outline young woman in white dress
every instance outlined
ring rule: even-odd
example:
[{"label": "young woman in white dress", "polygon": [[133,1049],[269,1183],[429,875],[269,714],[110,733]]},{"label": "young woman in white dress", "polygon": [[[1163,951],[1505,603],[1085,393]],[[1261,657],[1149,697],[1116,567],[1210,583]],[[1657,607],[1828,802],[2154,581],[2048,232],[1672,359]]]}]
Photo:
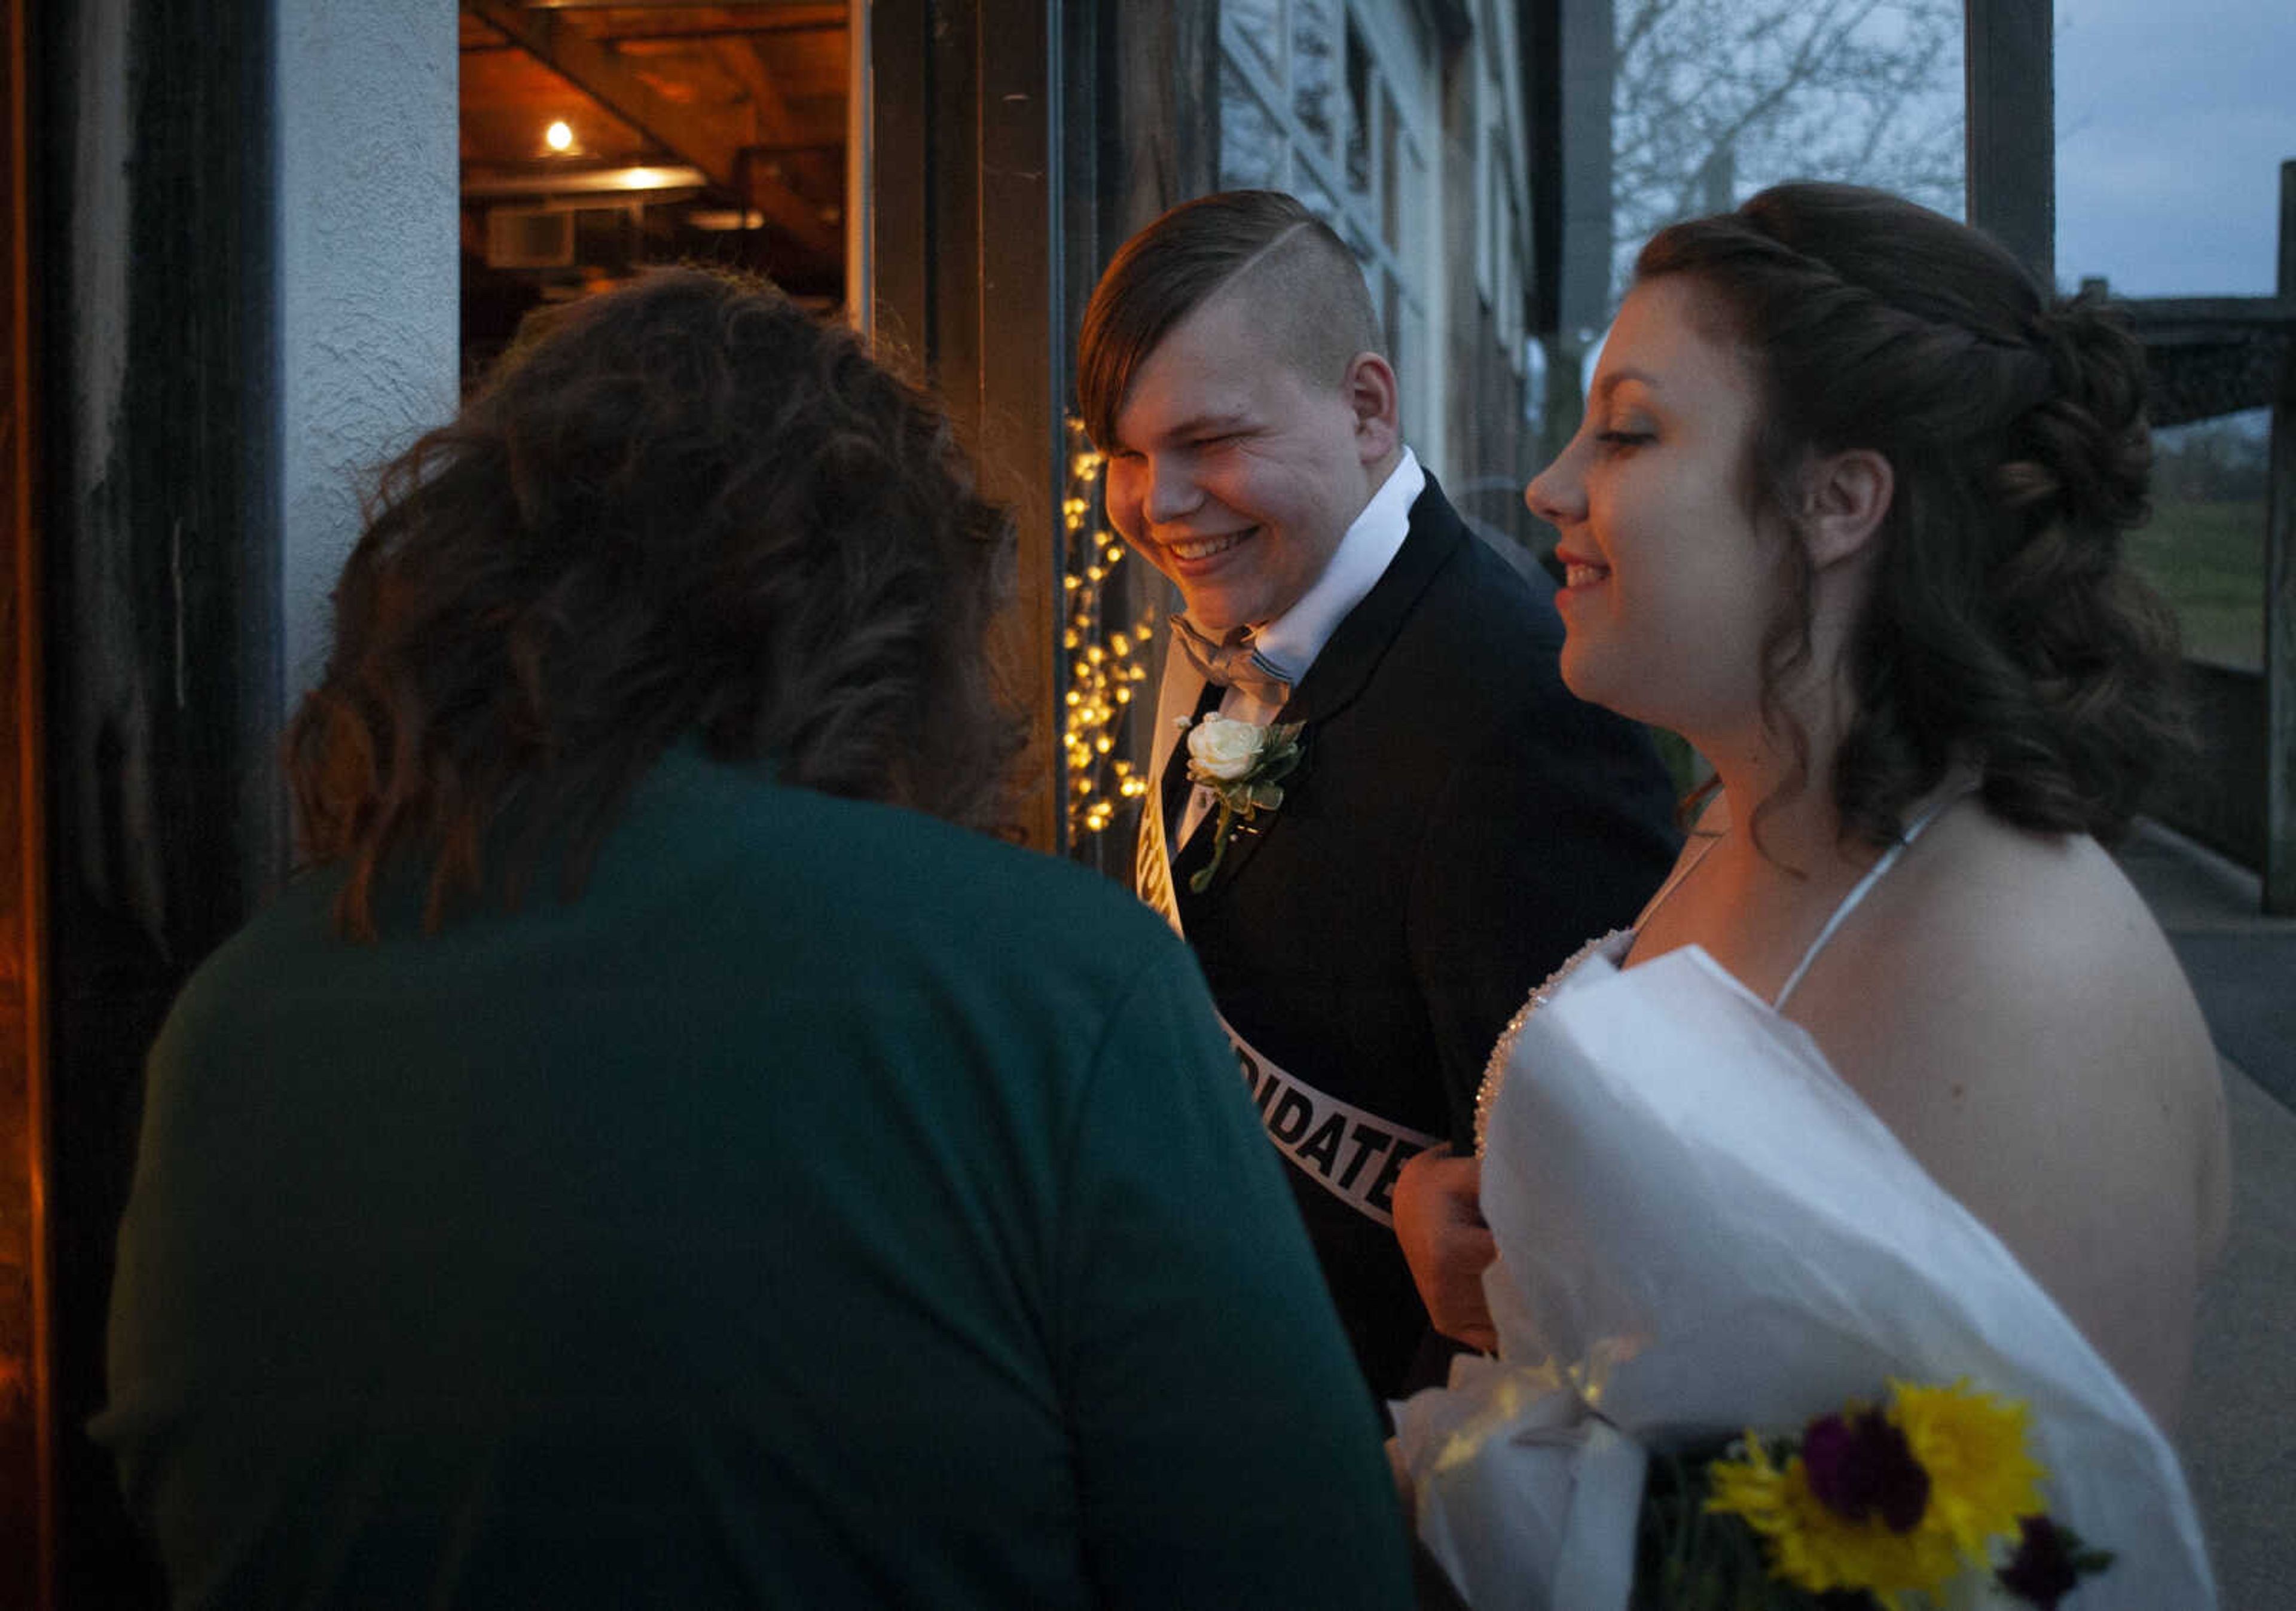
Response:
[{"label": "young woman in white dress", "polygon": [[[1685,735],[1719,783],[1670,883],[1623,945],[1626,967],[1693,943],[1810,1034],[1833,1067],[1934,1178],[1998,1235],[2164,1427],[2173,1427],[2189,1369],[2197,1286],[2224,1237],[2228,1160],[2218,1063],[2189,988],[2148,910],[2098,842],[2123,830],[2176,732],[2173,628],[2120,560],[2121,534],[2144,518],[2147,465],[2142,350],[2087,299],[2047,298],[2008,255],[1971,229],[1878,192],[1814,184],[1769,190],[1734,213],[1671,227],[1651,241],[1600,358],[1582,428],[1526,497],[1561,533],[1563,676],[1578,696]],[[1396,1190],[1396,1227],[1438,1328],[1483,1348],[1494,1340],[1479,1278],[1494,1250],[1477,1213],[1477,1159],[1416,1158]]]}]

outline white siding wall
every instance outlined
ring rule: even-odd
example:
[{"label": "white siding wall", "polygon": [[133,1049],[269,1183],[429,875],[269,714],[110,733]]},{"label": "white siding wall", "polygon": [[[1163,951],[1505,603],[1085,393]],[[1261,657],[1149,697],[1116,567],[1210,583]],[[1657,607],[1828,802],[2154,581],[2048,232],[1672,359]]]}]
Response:
[{"label": "white siding wall", "polygon": [[275,0],[279,258],[283,695],[289,710],[324,666],[329,590],[358,531],[360,490],[371,468],[455,410],[459,367],[458,62],[456,8],[430,0]]}]

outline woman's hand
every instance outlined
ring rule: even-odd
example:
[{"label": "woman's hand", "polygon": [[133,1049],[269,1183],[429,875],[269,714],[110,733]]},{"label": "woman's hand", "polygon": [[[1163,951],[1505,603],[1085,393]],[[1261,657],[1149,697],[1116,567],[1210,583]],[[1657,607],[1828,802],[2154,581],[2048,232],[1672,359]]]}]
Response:
[{"label": "woman's hand", "polygon": [[1422,1297],[1437,1331],[1485,1353],[1496,1350],[1497,1340],[1480,1282],[1481,1272],[1496,1257],[1495,1239],[1480,1214],[1480,1161],[1474,1158],[1453,1157],[1447,1150],[1424,1152],[1410,1159],[1401,1170],[1392,1196],[1395,1230]]}]

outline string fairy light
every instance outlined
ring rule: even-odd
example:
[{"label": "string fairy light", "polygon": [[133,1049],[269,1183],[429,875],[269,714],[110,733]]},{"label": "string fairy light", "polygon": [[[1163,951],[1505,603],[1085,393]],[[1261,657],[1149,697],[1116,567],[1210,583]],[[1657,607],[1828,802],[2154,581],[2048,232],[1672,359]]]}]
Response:
[{"label": "string fairy light", "polygon": [[1065,621],[1062,640],[1069,672],[1063,704],[1067,814],[1071,845],[1105,832],[1144,796],[1148,782],[1141,767],[1120,751],[1123,720],[1146,677],[1154,617],[1152,608],[1129,625],[1109,624],[1110,589],[1120,581],[1128,550],[1107,527],[1100,495],[1104,459],[1092,446],[1079,419],[1067,416],[1068,471],[1063,495]]}]

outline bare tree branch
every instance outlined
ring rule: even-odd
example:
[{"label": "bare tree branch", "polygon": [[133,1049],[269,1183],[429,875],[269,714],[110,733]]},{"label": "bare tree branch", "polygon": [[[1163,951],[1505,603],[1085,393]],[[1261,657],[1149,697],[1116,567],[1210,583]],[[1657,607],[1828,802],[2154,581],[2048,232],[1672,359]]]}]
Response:
[{"label": "bare tree branch", "polygon": [[1726,176],[1739,194],[1788,177],[1839,177],[1875,184],[1948,210],[1956,208],[1961,180],[1957,55],[1961,13],[1957,0],[1634,0],[1618,11],[1612,153],[1614,231],[1620,275],[1644,236],[1666,222],[1702,209]]}]

